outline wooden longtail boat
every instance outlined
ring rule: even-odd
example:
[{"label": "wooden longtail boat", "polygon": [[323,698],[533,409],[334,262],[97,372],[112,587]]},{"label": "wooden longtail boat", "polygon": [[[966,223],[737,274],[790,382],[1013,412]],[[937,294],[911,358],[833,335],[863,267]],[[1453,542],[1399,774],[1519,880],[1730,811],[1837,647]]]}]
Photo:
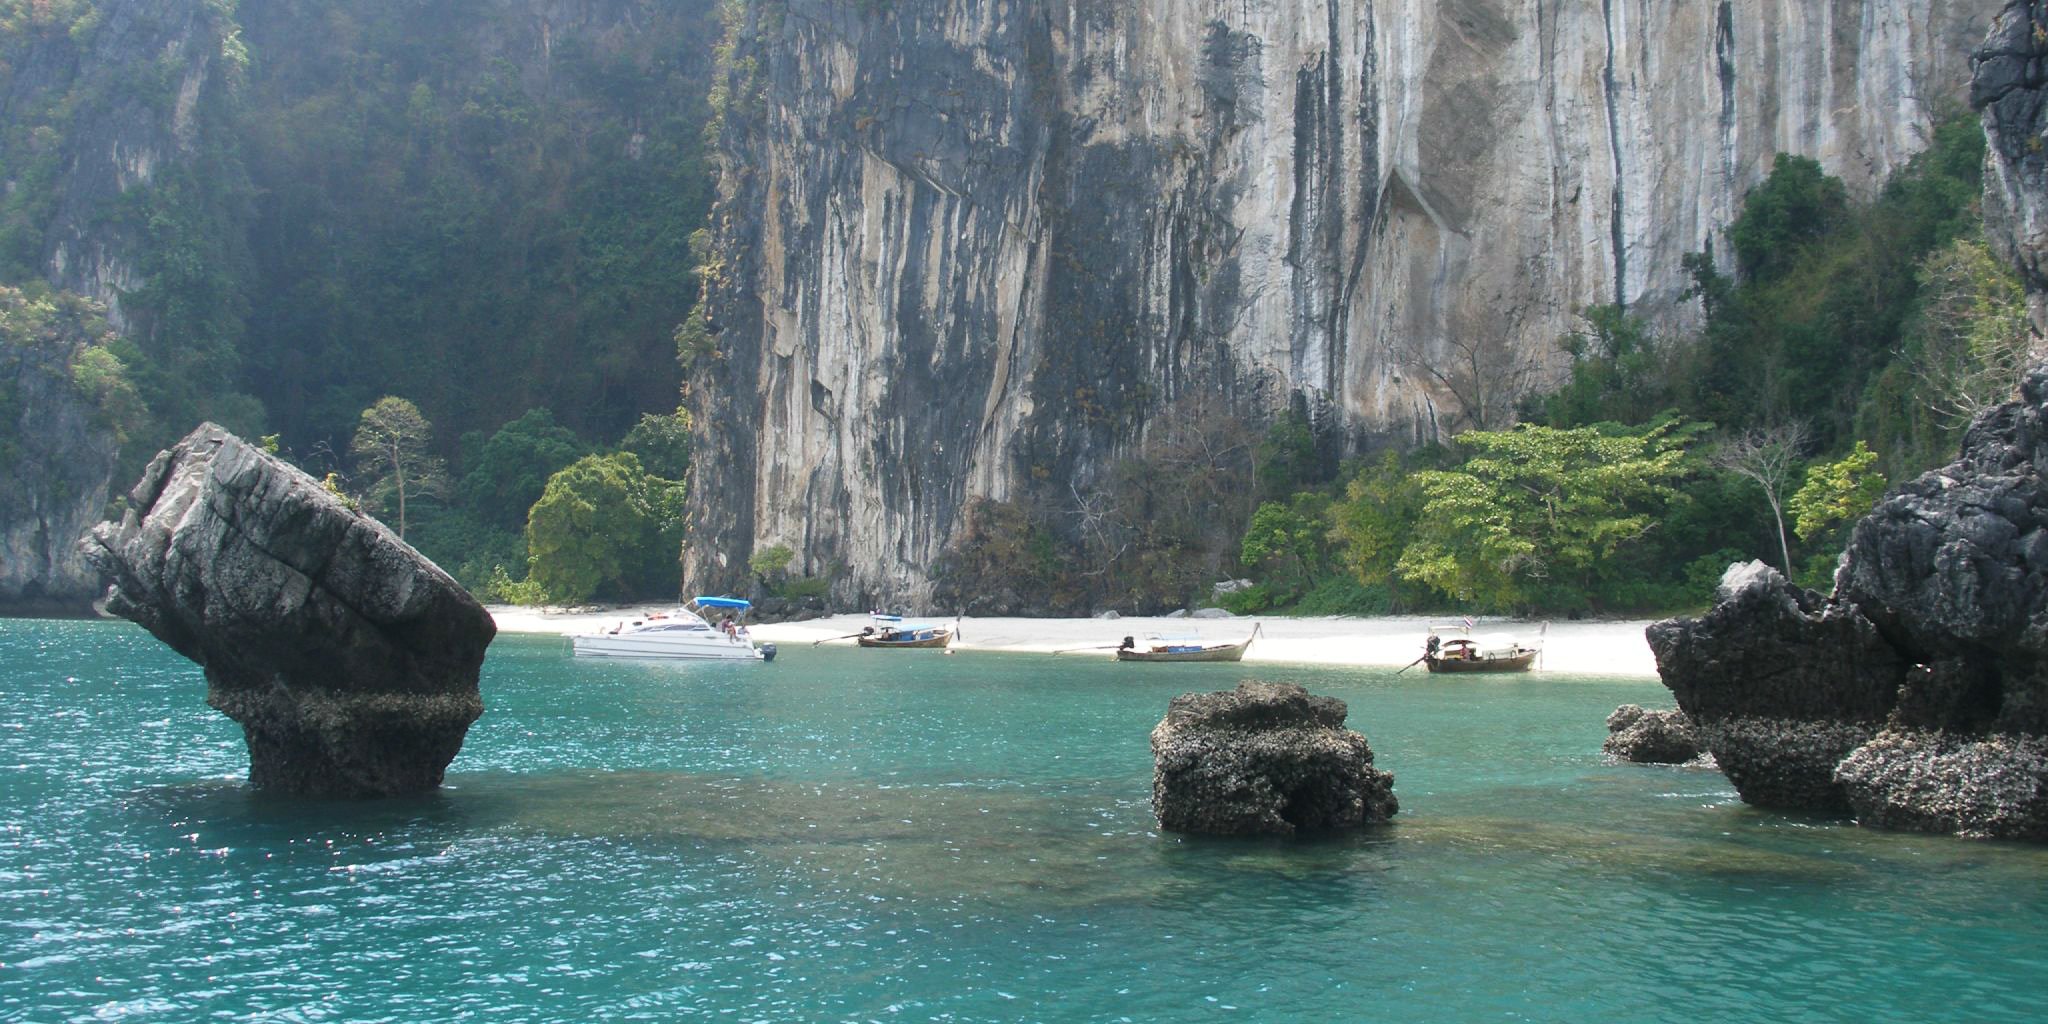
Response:
[{"label": "wooden longtail boat", "polygon": [[1523,672],[1531,668],[1539,652],[1528,648],[1516,648],[1482,651],[1460,647],[1471,642],[1455,640],[1446,644],[1443,654],[1429,656],[1424,659],[1427,670],[1432,673],[1487,672]]},{"label": "wooden longtail boat", "polygon": [[874,624],[863,628],[855,638],[858,645],[865,648],[947,649],[958,632],[958,620],[950,626],[918,624],[905,624],[900,615],[871,612],[870,617]]},{"label": "wooden longtail boat", "polygon": [[856,638],[858,645],[864,648],[947,648],[956,632],[948,627],[936,626],[932,627],[900,628],[887,627],[871,633],[865,632]]},{"label": "wooden longtail boat", "polygon": [[1231,644],[1201,644],[1197,642],[1166,639],[1151,634],[1146,637],[1147,648],[1140,649],[1135,639],[1127,636],[1114,653],[1118,661],[1146,662],[1238,662],[1261,629],[1256,623],[1252,634],[1243,642]]},{"label": "wooden longtail boat", "polygon": [[1500,673],[1529,671],[1540,654],[1540,647],[1531,647],[1511,640],[1499,645],[1485,646],[1470,638],[1458,637],[1440,642],[1433,629],[1429,635],[1422,660],[1430,673]]}]

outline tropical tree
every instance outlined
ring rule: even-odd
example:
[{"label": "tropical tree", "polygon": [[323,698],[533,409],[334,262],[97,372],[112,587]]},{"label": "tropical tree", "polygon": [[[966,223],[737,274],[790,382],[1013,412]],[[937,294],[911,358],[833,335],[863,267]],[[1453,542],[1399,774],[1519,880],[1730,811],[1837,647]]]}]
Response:
[{"label": "tropical tree", "polygon": [[637,455],[650,476],[679,481],[686,479],[690,462],[692,421],[688,409],[678,408],[674,413],[665,415],[650,413],[643,415],[621,440],[619,448]]},{"label": "tropical tree", "polygon": [[624,593],[649,550],[657,541],[660,524],[639,459],[629,453],[584,456],[551,477],[540,500],[532,508],[527,527],[530,575],[552,600],[571,604],[585,602],[605,588]]},{"label": "tropical tree", "polygon": [[1558,391],[1541,400],[1541,422],[1554,427],[1580,426],[1600,422],[1642,423],[1670,403],[1659,347],[1648,323],[1615,304],[1584,307],[1580,312],[1580,325],[1560,339],[1559,347],[1573,358],[1571,376]]},{"label": "tropical tree", "polygon": [[359,480],[365,481],[360,493],[376,507],[389,509],[395,501],[398,535],[402,540],[407,530],[409,500],[414,496],[443,494],[447,485],[447,472],[441,460],[430,453],[431,426],[412,401],[388,395],[361,413],[359,424],[349,449],[356,462]]},{"label": "tropical tree", "polygon": [[1818,160],[1781,152],[1776,155],[1769,178],[1745,197],[1744,212],[1729,230],[1739,268],[1745,278],[1778,275],[1797,261],[1804,247],[1821,239],[1848,219],[1850,211],[1847,189],[1841,181],[1825,173]]},{"label": "tropical tree", "polygon": [[1328,510],[1332,538],[1338,543],[1336,555],[1343,568],[1364,585],[1385,585],[1391,590],[1398,581],[1397,566],[1403,551],[1413,537],[1423,502],[1422,492],[1405,457],[1390,449],[1359,471],[1346,486],[1344,497]]},{"label": "tropical tree", "polygon": [[1240,547],[1240,561],[1258,571],[1272,605],[1285,605],[1307,591],[1324,563],[1328,527],[1323,511],[1328,499],[1313,491],[1295,495],[1291,503],[1265,501],[1254,511]]},{"label": "tropical tree", "polygon": [[1635,430],[1593,427],[1558,429],[1525,424],[1505,432],[1468,431],[1454,440],[1474,453],[1457,469],[1416,474],[1423,501],[1413,538],[1403,551],[1396,568],[1403,578],[1432,586],[1455,598],[1496,607],[1581,604],[1595,591],[1593,576],[1598,565],[1651,530],[1685,474],[1685,448],[1703,428],[1671,419]]},{"label": "tropical tree", "polygon": [[1944,419],[1951,430],[1966,424],[1980,412],[2013,397],[2021,379],[2039,355],[2041,339],[2033,335],[2027,318],[2023,289],[2016,275],[1979,240],[1962,237],[1929,254],[1919,265],[1922,303],[1913,339],[1918,345],[1911,367],[1923,385],[1919,392],[1927,408]]},{"label": "tropical tree", "polygon": [[[533,504],[542,496],[549,477],[588,452],[589,448],[574,432],[557,423],[550,409],[534,408],[505,424],[477,447],[460,484],[461,495],[472,511],[494,525],[515,531],[524,523]],[[466,449],[477,434],[465,436]]]}]

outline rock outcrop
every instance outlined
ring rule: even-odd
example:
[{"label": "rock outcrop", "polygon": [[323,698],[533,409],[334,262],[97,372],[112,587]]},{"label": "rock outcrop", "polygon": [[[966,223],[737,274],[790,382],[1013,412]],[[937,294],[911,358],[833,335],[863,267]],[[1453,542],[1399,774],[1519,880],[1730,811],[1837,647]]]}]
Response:
[{"label": "rock outcrop", "polygon": [[1958,460],[1899,487],[1854,527],[1829,597],[1795,589],[1760,562],[1731,568],[1705,618],[1655,623],[1648,634],[1662,676],[1745,801],[1774,808],[1849,813],[1872,825],[2048,841],[2048,532],[2048,366],[2030,373],[2017,400],[1981,415],[1967,431]]},{"label": "rock outcrop", "polygon": [[1372,752],[1362,734],[1344,729],[1347,706],[1335,698],[1312,695],[1298,685],[1245,682],[1234,691],[1184,694],[1171,700],[1167,714],[1150,735],[1155,762],[1153,800],[1155,816],[1163,830],[1216,835],[1281,835],[1346,828],[1389,819],[1399,808],[1392,790],[1393,775],[1374,768]]},{"label": "rock outcrop", "polygon": [[1818,595],[1793,587],[1777,571],[1758,561],[1730,567],[1718,588],[1714,608],[1700,620],[1667,620],[1651,625],[1646,633],[1661,675],[1706,746],[1746,802],[1775,808],[1846,814],[1850,806],[1832,771],[1847,753],[1876,734],[1890,711],[1906,666],[1855,607],[1825,601]]},{"label": "rock outcrop", "polygon": [[258,789],[305,795],[357,797],[412,793],[436,788],[481,707],[479,667],[496,627],[484,609],[448,576],[377,522],[350,509],[309,476],[207,423],[154,460],[129,496],[133,504],[120,523],[103,523],[84,543],[87,558],[111,583],[108,610],[133,620],[205,669],[209,704],[243,726],[250,754],[250,783]]},{"label": "rock outcrop", "polygon": [[1117,5],[1054,0],[900,0],[886,5],[793,0],[748,6],[729,65],[717,266],[707,292],[719,350],[692,395],[701,431],[693,468],[690,579],[709,588],[741,585],[755,547],[788,545],[807,575],[841,566],[835,600],[928,605],[935,566],[977,499],[1071,501],[1189,402],[1215,402],[1252,421],[1299,402],[1331,449],[1434,438],[1468,424],[1501,425],[1520,391],[1554,382],[1568,364],[1554,343],[1584,305],[1620,302],[1652,318],[1680,316],[1684,255],[1710,246],[1726,260],[1725,230],[1780,150],[1811,156],[1864,195],[1926,144],[1937,108],[1963,98],[1968,53],[1984,38],[1993,10],[1938,0],[1741,0],[1509,5],[1483,0],[1132,0]]},{"label": "rock outcrop", "polygon": [[1606,722],[1610,734],[1603,744],[1603,751],[1620,759],[1643,764],[1683,764],[1697,760],[1703,751],[1691,722],[1682,711],[1646,709],[1636,704],[1623,704],[1611,713]]},{"label": "rock outcrop", "polygon": [[2048,333],[2048,148],[2042,144],[2048,139],[2048,3],[2041,0],[2009,0],[1996,17],[1989,36],[1973,56],[1970,103],[1980,114],[1988,139],[1984,210],[1987,236],[2020,271],[2029,297],[2029,309],[2037,332]]}]

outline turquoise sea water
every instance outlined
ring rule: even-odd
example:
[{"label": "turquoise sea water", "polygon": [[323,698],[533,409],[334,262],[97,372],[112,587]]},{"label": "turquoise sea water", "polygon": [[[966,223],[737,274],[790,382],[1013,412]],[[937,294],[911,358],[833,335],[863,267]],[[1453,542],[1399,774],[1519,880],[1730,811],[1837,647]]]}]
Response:
[{"label": "turquoise sea water", "polygon": [[[198,669],[126,623],[0,622],[0,1021],[1405,1021],[2034,1021],[2048,995],[2048,850],[1876,832],[1746,809],[1717,774],[1613,764],[1599,755],[1605,714],[1621,702],[1669,705],[1655,681],[1538,678],[1445,681],[1414,671],[1118,664],[1094,658],[786,648],[773,665],[680,667],[574,662],[556,639],[501,636],[483,670],[486,706],[438,796],[366,803],[304,803],[249,794],[240,728],[205,707]],[[1395,783],[1403,810],[1389,827],[1303,842],[1198,840],[1157,834],[1149,812],[1149,731],[1178,692],[1229,688],[1244,678],[1291,681],[1343,699]]]}]

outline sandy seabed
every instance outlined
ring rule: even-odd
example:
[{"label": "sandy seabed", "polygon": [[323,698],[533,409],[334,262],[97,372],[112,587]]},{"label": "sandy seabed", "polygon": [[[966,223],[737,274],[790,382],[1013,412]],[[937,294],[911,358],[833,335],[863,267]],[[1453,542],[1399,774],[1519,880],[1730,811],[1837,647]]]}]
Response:
[{"label": "sandy seabed", "polygon": [[[1400,667],[1416,660],[1431,626],[1446,636],[1458,635],[1461,622],[1457,617],[1236,617],[1221,619],[1142,617],[1091,619],[968,617],[959,619],[954,651],[1067,652],[1061,657],[1107,657],[1124,636],[1196,637],[1203,643],[1236,642],[1259,628],[1258,638],[1245,653],[1244,662]],[[1648,621],[1534,621],[1478,618],[1470,634],[1483,642],[1514,638],[1529,644],[1541,640],[1539,671],[1592,676],[1656,678],[1655,663],[1643,631]],[[654,610],[649,606],[561,611],[494,605],[488,607],[501,632],[565,635],[596,631]],[[862,614],[845,614],[807,621],[754,625],[751,633],[758,641],[793,646],[855,634],[871,620]],[[956,620],[924,617],[915,622],[945,624]]]}]

